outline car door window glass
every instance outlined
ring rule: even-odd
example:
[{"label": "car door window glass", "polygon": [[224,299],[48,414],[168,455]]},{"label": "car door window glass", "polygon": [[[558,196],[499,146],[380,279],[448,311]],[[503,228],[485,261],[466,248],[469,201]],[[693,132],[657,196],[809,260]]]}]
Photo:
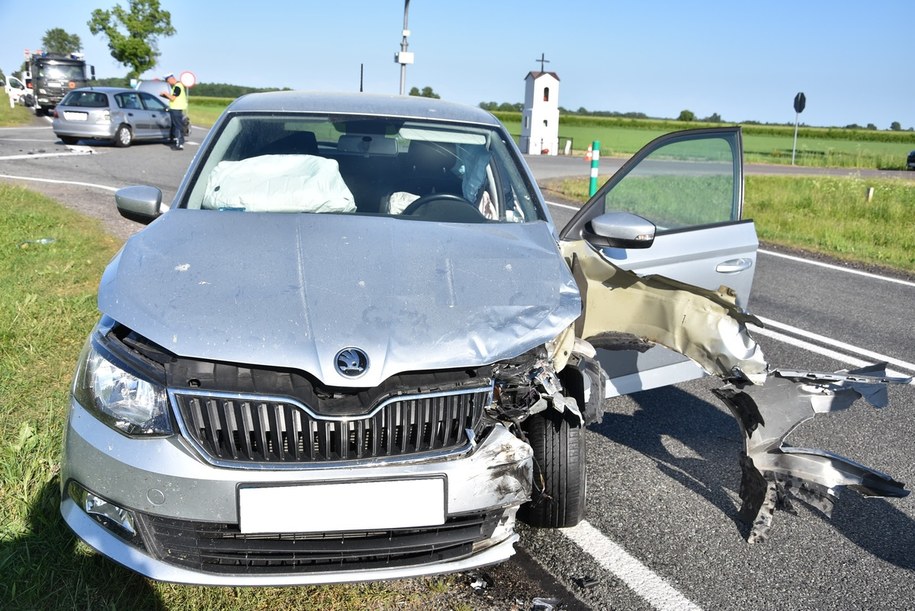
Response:
[{"label": "car door window glass", "polygon": [[165,103],[151,95],[144,92],[138,92],[143,104],[147,110],[156,111],[166,111],[167,107]]},{"label": "car door window glass", "polygon": [[128,109],[134,109],[138,110],[142,108],[137,93],[123,93],[117,95],[116,98],[117,105],[121,108]]},{"label": "car door window glass", "polygon": [[659,231],[738,220],[740,212],[735,194],[739,177],[735,176],[732,144],[724,138],[704,138],[670,143],[654,151],[644,159],[627,175],[605,194],[603,207],[605,212],[626,211],[645,217],[656,223]]}]

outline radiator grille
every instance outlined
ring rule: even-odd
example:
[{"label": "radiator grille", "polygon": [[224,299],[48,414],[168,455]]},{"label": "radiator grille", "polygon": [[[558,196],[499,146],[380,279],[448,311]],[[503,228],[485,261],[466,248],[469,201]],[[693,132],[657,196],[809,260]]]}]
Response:
[{"label": "radiator grille", "polygon": [[177,391],[170,393],[188,434],[206,454],[217,460],[247,463],[305,463],[354,460],[408,455],[459,448],[468,442],[467,428],[479,434],[483,409],[491,397],[491,387],[439,393],[421,394],[389,399],[365,416],[328,418],[318,417],[295,401],[251,396],[224,396],[207,392]]}]

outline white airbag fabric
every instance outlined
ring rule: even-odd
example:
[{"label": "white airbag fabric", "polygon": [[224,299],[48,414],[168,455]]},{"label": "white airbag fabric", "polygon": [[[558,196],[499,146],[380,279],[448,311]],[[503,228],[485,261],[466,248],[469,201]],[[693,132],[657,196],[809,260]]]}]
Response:
[{"label": "white airbag fabric", "polygon": [[343,180],[336,161],[313,155],[265,155],[237,161],[222,161],[217,164],[208,179],[202,206],[207,209],[237,209],[254,212],[355,212],[356,208],[353,195]]}]

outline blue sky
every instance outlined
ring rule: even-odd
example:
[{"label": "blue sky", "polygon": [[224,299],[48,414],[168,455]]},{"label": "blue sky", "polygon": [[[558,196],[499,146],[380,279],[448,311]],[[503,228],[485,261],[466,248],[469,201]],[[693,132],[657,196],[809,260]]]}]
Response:
[{"label": "blue sky", "polygon": [[[677,117],[684,108],[703,118],[717,112],[725,121],[795,122],[792,100],[800,90],[808,97],[802,123],[825,126],[872,123],[883,130],[896,120],[905,128],[915,127],[915,34],[915,4],[912,0],[838,1],[631,0],[622,3],[608,0],[411,0],[409,9],[410,51],[415,52],[415,64],[407,69],[406,88],[430,86],[445,99],[475,105],[483,101],[522,102],[525,74],[540,67],[536,60],[543,52],[560,79],[559,102],[565,108],[645,113],[656,117]],[[177,35],[159,40],[160,66],[148,76],[191,69],[201,81],[265,87],[358,91],[362,65],[366,92],[398,93],[400,72],[392,57],[400,48],[404,0],[180,0],[161,0],[162,7],[170,11]],[[86,55],[100,76],[123,76],[127,70],[111,58],[104,37],[91,35],[86,24],[93,9],[128,5],[126,0],[0,0],[0,66],[6,74],[18,68],[25,48],[38,48],[45,32],[57,26],[81,37]]]}]

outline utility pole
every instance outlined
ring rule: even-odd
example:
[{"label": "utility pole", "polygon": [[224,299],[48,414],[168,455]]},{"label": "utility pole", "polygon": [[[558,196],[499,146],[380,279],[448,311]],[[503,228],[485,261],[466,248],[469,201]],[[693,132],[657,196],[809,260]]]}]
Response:
[{"label": "utility pole", "polygon": [[400,95],[405,95],[406,66],[413,63],[414,59],[414,54],[408,51],[408,39],[410,32],[408,28],[408,13],[410,0],[405,0],[404,5],[404,14],[402,36],[401,49],[399,53],[395,54],[395,63],[400,63]]}]

